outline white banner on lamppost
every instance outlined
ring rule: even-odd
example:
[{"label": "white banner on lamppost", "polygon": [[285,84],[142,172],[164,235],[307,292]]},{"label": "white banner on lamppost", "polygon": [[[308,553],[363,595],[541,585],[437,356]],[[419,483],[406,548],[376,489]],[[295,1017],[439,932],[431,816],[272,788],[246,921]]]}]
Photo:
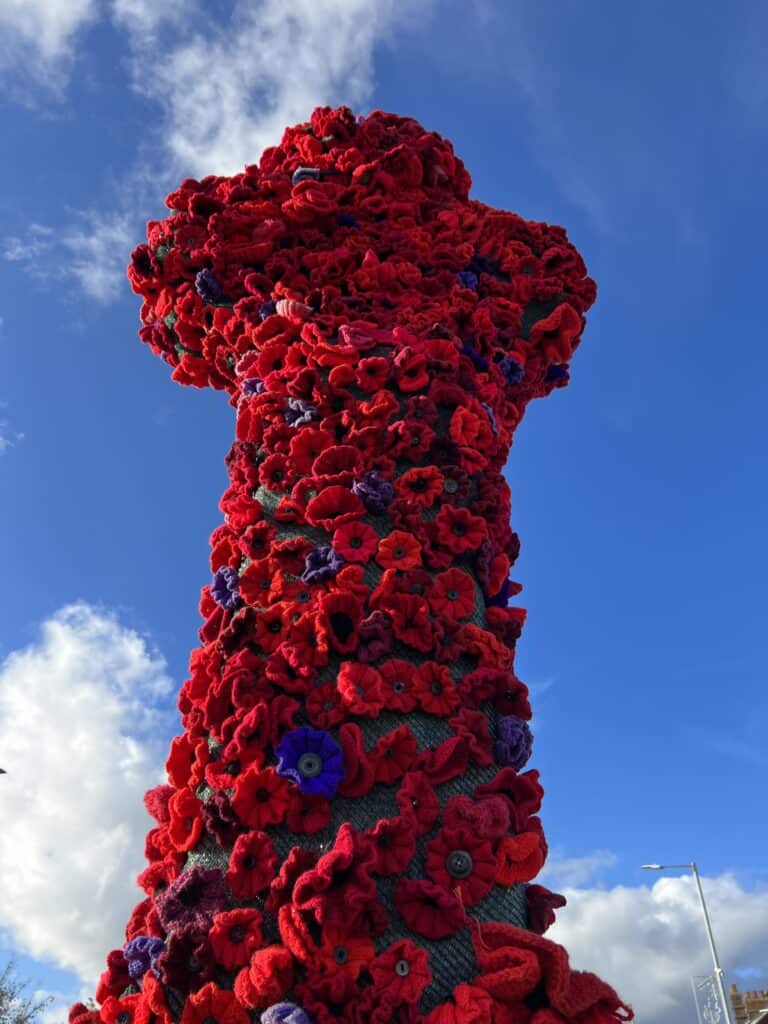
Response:
[{"label": "white banner on lamppost", "polygon": [[699,1024],[720,1024],[727,1019],[725,1015],[725,1008],[721,1006],[721,1001],[716,980],[714,975],[693,976],[691,980]]}]

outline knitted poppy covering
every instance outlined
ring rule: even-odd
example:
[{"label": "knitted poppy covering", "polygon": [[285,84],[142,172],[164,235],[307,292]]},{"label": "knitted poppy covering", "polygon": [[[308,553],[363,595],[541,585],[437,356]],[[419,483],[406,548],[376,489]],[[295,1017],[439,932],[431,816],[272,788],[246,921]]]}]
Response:
[{"label": "knitted poppy covering", "polygon": [[542,937],[564,899],[533,883],[548,851],[538,813],[542,794],[537,771],[525,768],[531,752],[528,691],[514,673],[514,653],[526,612],[508,604],[521,588],[508,577],[519,550],[502,470],[527,402],[564,385],[596,288],[563,230],[469,200],[470,177],[448,142],[411,120],[378,111],[360,120],[344,107],[318,109],[240,175],[186,181],[167,200],[171,215],[148,226],[148,241],[131,256],[130,283],[143,300],[140,338],[172,367],[176,382],[227,391],[236,416],[236,439],[226,459],[230,480],[211,541],[211,582],[202,589],[200,641],[179,697],[183,732],[173,740],[166,766],[168,782],[146,793],[145,804],[156,822],[146,839],[147,866],[137,879],[145,894],[127,923],[124,946],[110,953],[96,995],[100,1008],[72,1007],[71,1024],[389,1024],[608,1024],[633,1018],[611,988],[591,974],[571,970],[564,949]]}]

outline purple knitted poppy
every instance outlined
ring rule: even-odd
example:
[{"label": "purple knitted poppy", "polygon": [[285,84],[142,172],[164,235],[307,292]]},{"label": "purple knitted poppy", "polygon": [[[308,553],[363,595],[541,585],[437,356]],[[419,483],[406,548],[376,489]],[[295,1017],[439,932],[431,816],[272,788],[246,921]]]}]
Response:
[{"label": "purple knitted poppy", "polygon": [[243,395],[248,396],[263,394],[267,389],[264,381],[258,377],[253,377],[243,381],[241,390]]},{"label": "purple knitted poppy", "polygon": [[221,869],[207,869],[197,866],[183,872],[166,890],[156,897],[156,906],[160,920],[167,932],[178,933],[184,931],[203,933],[207,932],[212,922],[213,917],[227,905],[227,893]]},{"label": "purple knitted poppy", "polygon": [[353,493],[362,500],[368,512],[374,515],[382,515],[394,498],[394,489],[388,481],[381,477],[378,471],[372,470],[365,473],[362,480],[354,482],[352,486]]},{"label": "purple knitted poppy", "polygon": [[128,970],[132,979],[140,980],[148,970],[152,970],[156,975],[155,963],[158,956],[165,948],[162,940],[152,936],[138,936],[129,942],[124,948],[123,952],[128,965]]},{"label": "purple knitted poppy", "polygon": [[516,384],[524,377],[524,369],[520,362],[510,356],[505,356],[500,363],[500,368],[508,384]]},{"label": "purple knitted poppy", "polygon": [[263,1011],[260,1018],[261,1024],[314,1024],[313,1020],[303,1009],[292,1003],[286,1002],[274,1004]]},{"label": "purple knitted poppy", "polygon": [[288,406],[283,414],[285,421],[290,425],[294,427],[299,427],[310,422],[313,419],[317,417],[318,410],[316,405],[301,399],[290,397],[288,399]]},{"label": "purple knitted poppy", "polygon": [[495,744],[495,753],[496,759],[499,764],[512,767],[519,772],[531,756],[533,737],[527,722],[518,716],[501,716],[498,727],[498,738]]},{"label": "purple knitted poppy", "polygon": [[218,604],[227,610],[234,610],[240,604],[239,585],[239,577],[237,571],[227,566],[223,566],[216,571],[211,588],[211,595]]},{"label": "purple knitted poppy", "polygon": [[305,559],[305,569],[301,577],[302,581],[306,583],[318,582],[336,576],[344,563],[344,559],[330,546],[321,546],[314,549],[308,553]]},{"label": "purple knitted poppy", "polygon": [[279,775],[293,779],[303,793],[310,795],[323,795],[329,798],[334,796],[339,784],[344,777],[343,756],[341,749],[328,732],[307,726],[298,728],[286,733],[274,750],[279,759],[276,770]]},{"label": "purple knitted poppy", "polygon": [[207,268],[199,271],[195,278],[195,288],[198,294],[205,304],[216,304],[220,302],[223,297],[223,290],[211,271]]}]

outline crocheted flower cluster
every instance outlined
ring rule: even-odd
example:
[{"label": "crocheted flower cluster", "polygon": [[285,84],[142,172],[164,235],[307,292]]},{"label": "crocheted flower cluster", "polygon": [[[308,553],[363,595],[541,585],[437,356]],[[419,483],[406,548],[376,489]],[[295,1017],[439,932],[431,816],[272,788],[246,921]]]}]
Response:
[{"label": "crocheted flower cluster", "polygon": [[613,991],[593,976],[570,971],[564,951],[541,937],[564,899],[532,883],[546,856],[537,772],[524,769],[531,752],[529,694],[514,672],[514,650],[526,613],[508,602],[521,588],[508,577],[519,550],[502,469],[527,401],[562,386],[596,289],[564,232],[468,200],[469,177],[447,142],[410,119],[322,108],[240,175],[184,182],[168,199],[171,216],[149,225],[148,243],[135,250],[128,276],[143,300],[141,338],[173,367],[174,380],[228,390],[236,415],[236,440],[226,460],[231,484],[220,502],[225,521],[211,536],[211,583],[202,590],[200,639],[179,699],[184,732],[171,743],[166,784],[146,794],[156,824],[147,837],[142,900],[129,919],[124,947],[111,953],[97,993],[100,1010],[73,1007],[71,1023],[314,1024],[397,1021],[410,1024],[601,1024],[631,1018]]}]

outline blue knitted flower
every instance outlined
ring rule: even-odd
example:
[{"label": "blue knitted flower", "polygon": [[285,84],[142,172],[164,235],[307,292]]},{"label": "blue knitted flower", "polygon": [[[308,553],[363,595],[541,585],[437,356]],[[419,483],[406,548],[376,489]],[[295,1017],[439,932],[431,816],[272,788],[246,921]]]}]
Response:
[{"label": "blue knitted flower", "polygon": [[383,515],[387,508],[394,498],[394,489],[390,483],[380,475],[377,470],[372,470],[365,473],[361,480],[353,481],[352,492],[362,500],[368,512],[374,515]]},{"label": "blue knitted flower", "polygon": [[277,774],[293,779],[303,793],[310,795],[323,795],[329,798],[334,796],[339,784],[344,777],[343,758],[341,749],[328,732],[308,727],[300,727],[286,733],[275,749],[278,758]]}]

